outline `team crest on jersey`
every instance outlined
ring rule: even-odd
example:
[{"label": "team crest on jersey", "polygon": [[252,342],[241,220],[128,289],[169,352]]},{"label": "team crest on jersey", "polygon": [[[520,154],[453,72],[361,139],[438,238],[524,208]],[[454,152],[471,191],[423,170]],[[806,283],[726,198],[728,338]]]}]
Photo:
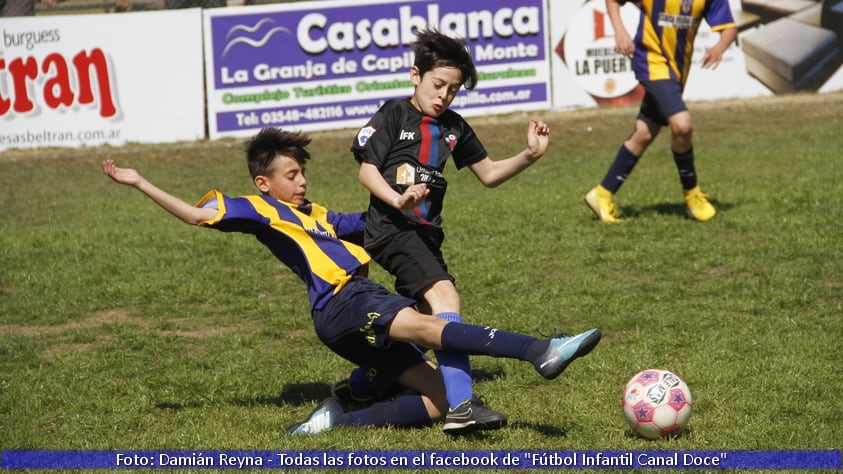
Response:
[{"label": "team crest on jersey", "polygon": [[445,137],[444,141],[448,146],[451,151],[453,151],[454,150],[457,143],[457,137],[453,134],[449,134],[449,135]]},{"label": "team crest on jersey", "polygon": [[693,5],[693,0],[683,0],[681,5],[680,10],[683,15],[687,15],[691,13]]},{"label": "team crest on jersey", "polygon": [[377,130],[373,127],[369,126],[365,126],[358,131],[357,138],[358,145],[362,147],[365,146],[369,139]]},{"label": "team crest on jersey", "polygon": [[396,184],[409,185],[415,184],[415,170],[413,166],[409,163],[405,163],[397,168],[396,173]]}]

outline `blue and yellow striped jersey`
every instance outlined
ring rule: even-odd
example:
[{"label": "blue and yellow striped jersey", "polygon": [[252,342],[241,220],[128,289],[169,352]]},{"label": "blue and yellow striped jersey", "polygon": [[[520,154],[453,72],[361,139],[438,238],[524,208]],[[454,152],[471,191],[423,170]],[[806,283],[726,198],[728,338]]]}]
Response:
[{"label": "blue and yellow striped jersey", "polygon": [[198,224],[227,232],[238,232],[252,234],[306,283],[312,309],[319,309],[371,260],[362,246],[362,237],[365,226],[365,215],[361,213],[336,213],[316,204],[310,203],[300,206],[276,200],[268,196],[248,196],[231,198],[214,189],[204,196],[196,206],[217,209],[218,213],[215,219]]},{"label": "blue and yellow striped jersey", "polygon": [[640,81],[648,81],[674,79],[684,86],[688,76],[694,49],[694,39],[703,18],[714,32],[736,26],[733,17],[728,0],[642,0],[634,3],[642,11],[635,38],[636,48],[632,62],[636,77]]}]

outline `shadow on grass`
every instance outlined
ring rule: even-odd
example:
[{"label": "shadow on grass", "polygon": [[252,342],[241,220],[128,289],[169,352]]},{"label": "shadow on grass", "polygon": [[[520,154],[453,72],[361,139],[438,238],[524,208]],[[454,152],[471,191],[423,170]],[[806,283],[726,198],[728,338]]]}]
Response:
[{"label": "shadow on grass", "polygon": [[[233,398],[228,400],[229,405],[245,407],[268,406],[307,406],[331,396],[330,385],[326,383],[300,383],[285,385],[281,393],[275,396],[263,395],[257,395],[245,398]],[[216,403],[210,400],[193,400],[188,402],[162,401],[155,404],[156,409],[178,411],[186,409],[202,408]]]},{"label": "shadow on grass", "polygon": [[[648,214],[665,215],[674,215],[683,217],[687,219],[692,219],[688,213],[687,207],[684,203],[676,202],[658,203],[653,205],[641,207],[634,206],[618,206],[622,219],[629,218],[638,218]],[[731,203],[724,203],[714,199],[709,200],[718,212],[730,210],[737,206]]]},{"label": "shadow on grass", "polygon": [[568,430],[559,426],[542,423],[518,422],[514,422],[509,425],[513,428],[524,429],[529,429],[547,436],[560,437],[566,437],[568,433]]},{"label": "shadow on grass", "polygon": [[[678,433],[667,434],[662,438],[667,439],[676,439],[683,438],[689,436],[693,434],[693,430],[691,427],[687,427]],[[647,439],[634,432],[630,429],[625,431],[624,436],[628,439]]]},{"label": "shadow on grass", "polygon": [[163,402],[159,402],[155,404],[155,408],[163,410],[167,410],[178,411],[186,409],[195,408],[202,408],[207,404],[199,401],[193,401],[185,403],[174,402],[170,401],[165,401]]},{"label": "shadow on grass", "polygon": [[[265,406],[308,406],[331,396],[330,384],[321,382],[309,382],[307,383],[295,383],[285,384],[280,394],[274,396],[264,395],[257,395],[245,398],[233,398],[228,401],[231,405],[244,407]],[[167,401],[161,401],[155,404],[156,409],[176,411],[199,408],[214,404],[214,402],[205,400],[192,400],[187,402]],[[505,372],[501,369],[490,370],[478,369],[473,374],[475,382],[494,380],[505,376]]]},{"label": "shadow on grass", "polygon": [[[557,426],[541,423],[517,422],[508,423],[508,426],[503,428],[503,430],[510,429],[528,429],[549,437],[567,437],[568,430]],[[491,431],[471,431],[457,435],[454,435],[458,438],[474,439],[474,440],[487,438],[490,435],[498,431],[496,429]]]},{"label": "shadow on grass", "polygon": [[331,396],[330,384],[319,382],[310,382],[308,383],[292,383],[284,385],[281,393],[275,396],[256,396],[249,398],[232,399],[231,404],[241,406],[308,406],[313,404]]},{"label": "shadow on grass", "polygon": [[472,377],[475,383],[480,382],[488,381],[492,381],[498,379],[502,379],[506,377],[506,373],[504,372],[502,368],[495,368],[494,370],[480,369],[472,369]]}]

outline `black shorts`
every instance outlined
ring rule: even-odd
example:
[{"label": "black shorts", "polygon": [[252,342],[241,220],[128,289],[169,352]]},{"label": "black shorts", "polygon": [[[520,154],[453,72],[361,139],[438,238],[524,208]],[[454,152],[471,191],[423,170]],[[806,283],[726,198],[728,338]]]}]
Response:
[{"label": "black shorts", "polygon": [[683,92],[681,84],[677,80],[669,79],[670,80],[643,81],[642,84],[646,92],[641,105],[638,115],[639,119],[665,126],[669,125],[667,119],[673,115],[680,112],[686,111],[687,107],[682,96]]},{"label": "black shorts", "polygon": [[326,304],[321,310],[314,310],[312,314],[317,335],[324,344],[334,352],[349,361],[365,369],[369,374],[379,395],[385,394],[404,371],[427,360],[422,351],[410,344],[386,340],[386,333],[389,325],[399,311],[416,303],[412,300],[392,293],[385,288],[363,277],[354,277],[335,295]]},{"label": "black shorts", "polygon": [[441,249],[444,238],[444,234],[440,228],[421,228],[400,231],[383,240],[381,245],[367,249],[371,256],[378,264],[395,277],[395,292],[418,301],[423,301],[422,293],[435,282],[447,280],[453,282],[454,278],[448,272]]}]

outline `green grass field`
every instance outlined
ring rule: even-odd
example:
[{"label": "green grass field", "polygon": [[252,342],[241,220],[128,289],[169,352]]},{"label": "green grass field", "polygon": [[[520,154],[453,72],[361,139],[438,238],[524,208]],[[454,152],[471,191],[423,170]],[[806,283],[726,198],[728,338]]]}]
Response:
[{"label": "green grass field", "polygon": [[[352,367],[322,346],[313,333],[304,285],[251,237],[185,226],[130,188],[113,184],[98,167],[106,157],[136,168],[158,185],[193,203],[212,187],[233,195],[254,193],[238,141],[91,148],[7,151],[0,158],[0,449],[344,450],[687,450],[840,449],[843,426],[843,320],[843,93],[692,104],[700,182],[720,211],[715,220],[701,225],[686,216],[666,134],[659,138],[616,198],[626,221],[615,225],[599,224],[582,202],[583,195],[601,179],[622,139],[630,132],[635,108],[538,113],[552,128],[552,148],[536,165],[497,189],[484,189],[469,171],[447,166],[450,188],[445,207],[445,253],[460,288],[466,320],[532,334],[602,327],[605,337],[592,354],[572,365],[557,381],[543,381],[526,362],[473,357],[477,393],[510,418],[510,427],[475,437],[451,439],[438,426],[420,429],[340,429],[314,437],[289,437],[278,432],[306,415]],[[688,382],[696,405],[688,431],[680,438],[650,442],[631,436],[620,410],[621,391],[630,376],[650,366],[673,370]],[[363,210],[368,199],[348,150],[354,130],[313,133],[309,198],[339,211]],[[527,114],[470,119],[494,159],[509,156],[523,147]],[[373,266],[372,279],[391,287],[389,275]]]}]

